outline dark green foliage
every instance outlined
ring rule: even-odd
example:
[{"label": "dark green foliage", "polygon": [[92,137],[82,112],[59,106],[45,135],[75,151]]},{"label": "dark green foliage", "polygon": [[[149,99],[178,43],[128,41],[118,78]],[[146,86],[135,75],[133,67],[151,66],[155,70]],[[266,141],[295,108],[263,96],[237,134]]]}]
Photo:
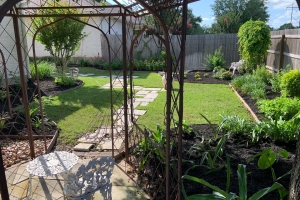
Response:
[{"label": "dark green foliage", "polygon": [[298,70],[292,70],[284,74],[281,79],[280,84],[281,92],[283,96],[294,97],[300,97],[300,70],[296,69]]},{"label": "dark green foliage", "polygon": [[270,32],[268,27],[265,23],[261,21],[257,21],[249,20],[240,27],[238,33],[239,39],[238,44],[239,42],[239,51],[244,60],[246,60],[246,64],[255,69],[263,63],[264,58],[267,54],[267,51],[271,43],[270,36]]},{"label": "dark green foliage", "polygon": [[237,115],[230,116],[224,115],[222,117],[222,124],[223,124],[221,128],[224,133],[235,134],[240,134],[247,135],[252,131],[253,123],[249,122],[246,120]]},{"label": "dark green foliage", "polygon": [[269,83],[270,83],[273,77],[273,74],[270,72],[269,71],[265,66],[261,66],[263,67],[258,67],[255,71],[253,75],[255,76],[264,82],[268,84]]},{"label": "dark green foliage", "polygon": [[214,54],[208,54],[206,58],[205,57],[206,64],[203,65],[209,70],[214,70],[215,67],[219,67],[223,68],[224,67],[226,62],[225,61],[223,57],[223,53],[221,52],[222,48],[222,45],[220,48],[214,51]]},{"label": "dark green foliage", "polygon": [[[37,67],[38,75],[39,79],[46,79],[51,77],[55,67],[54,68],[53,64],[45,61],[42,61],[37,63]],[[37,79],[36,71],[35,68],[34,63],[30,63],[30,67],[31,75],[33,79]]]},{"label": "dark green foliage", "polygon": [[231,80],[233,77],[232,73],[228,71],[224,72],[220,75],[221,80],[222,79],[227,80]]},{"label": "dark green foliage", "polygon": [[293,118],[300,110],[300,100],[296,98],[293,98],[279,97],[272,100],[258,100],[257,104],[261,113],[264,113],[266,117],[270,117],[273,119],[279,119],[281,116],[283,120],[289,120]]},{"label": "dark green foliage", "polygon": [[55,83],[62,86],[67,87],[74,86],[76,84],[76,80],[73,78],[65,75],[61,75],[61,76],[55,78]]},{"label": "dark green foliage", "polygon": [[146,70],[147,71],[163,71],[165,68],[166,62],[166,52],[162,50],[161,50],[157,52],[157,54],[153,56],[151,52],[150,55],[151,56],[147,59],[142,59],[138,53],[134,62],[134,70],[142,71]]},{"label": "dark green foliage", "polygon": [[281,70],[276,74],[274,74],[270,82],[271,82],[272,87],[272,91],[276,92],[280,92],[280,87],[281,79],[283,75],[291,70],[292,70],[292,65],[288,64],[285,68]]}]

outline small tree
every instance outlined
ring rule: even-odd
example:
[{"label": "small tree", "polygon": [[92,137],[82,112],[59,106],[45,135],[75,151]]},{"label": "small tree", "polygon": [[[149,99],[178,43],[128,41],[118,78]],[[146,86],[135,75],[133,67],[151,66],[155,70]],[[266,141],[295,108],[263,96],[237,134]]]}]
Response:
[{"label": "small tree", "polygon": [[[46,17],[40,17],[34,18],[32,23],[32,27],[34,34],[41,27],[49,24],[55,22],[57,22],[40,30],[37,35],[36,40],[45,45],[45,50],[49,51],[52,56],[53,56],[58,73],[63,73],[65,68],[67,64],[70,59],[80,47],[80,41],[86,36],[82,32],[85,24],[81,23],[70,18],[68,18],[58,21],[61,17]],[[55,9],[46,9],[40,10],[38,14],[42,14],[46,15],[49,14],[53,15],[66,14],[79,14],[78,10],[70,9],[63,9],[57,8]],[[74,17],[73,18],[83,21],[86,21],[86,18]],[[49,7],[54,7],[53,2],[46,5]],[[61,6],[68,6],[66,4]]]},{"label": "small tree", "polygon": [[268,27],[265,23],[261,21],[257,21],[249,20],[240,27],[238,33],[239,39],[238,44],[239,42],[239,50],[240,54],[244,60],[246,60],[247,66],[253,68],[254,70],[257,66],[262,64],[265,56],[267,55],[267,52],[268,48],[271,43],[270,36],[270,31]]}]

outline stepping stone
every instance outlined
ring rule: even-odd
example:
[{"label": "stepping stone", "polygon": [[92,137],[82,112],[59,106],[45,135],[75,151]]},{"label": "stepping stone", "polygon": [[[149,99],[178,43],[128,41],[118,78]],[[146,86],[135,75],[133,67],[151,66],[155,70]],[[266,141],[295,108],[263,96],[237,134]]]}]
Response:
[{"label": "stepping stone", "polygon": [[156,94],[159,92],[157,91],[152,91],[149,93]]},{"label": "stepping stone", "polygon": [[96,78],[109,78],[109,76],[96,76]]},{"label": "stepping stone", "polygon": [[138,115],[139,116],[143,115],[148,111],[146,110],[134,110],[134,115]]},{"label": "stepping stone", "polygon": [[150,104],[147,102],[141,102],[140,106],[146,106]]},{"label": "stepping stone", "polygon": [[158,95],[158,93],[150,93],[146,95],[145,98],[148,99],[155,99]]},{"label": "stepping stone", "polygon": [[[101,148],[103,150],[112,150],[112,140],[109,138],[105,138],[105,139],[101,141],[100,145],[102,146],[100,147],[98,148]],[[121,138],[117,138],[119,139],[114,140],[114,149],[120,149],[124,140]]]},{"label": "stepping stone", "polygon": [[144,88],[141,90],[145,90],[150,91],[148,90],[153,91],[158,91],[162,89],[160,88]]},{"label": "stepping stone", "polygon": [[140,86],[134,86],[134,89],[137,90],[142,90],[144,88]]},{"label": "stepping stone", "polygon": [[87,76],[93,76],[95,74],[89,73],[87,74],[79,74],[78,76],[86,77]]},{"label": "stepping stone", "polygon": [[138,95],[145,95],[149,93],[149,91],[142,90],[140,91],[139,91],[135,94]]},{"label": "stepping stone", "polygon": [[153,98],[149,99],[151,98],[136,98],[135,101],[138,102],[148,102],[149,103],[154,101],[154,99]]},{"label": "stepping stone", "polygon": [[73,149],[75,151],[90,151],[90,149],[95,145],[93,144],[84,143],[80,143],[76,145]]}]

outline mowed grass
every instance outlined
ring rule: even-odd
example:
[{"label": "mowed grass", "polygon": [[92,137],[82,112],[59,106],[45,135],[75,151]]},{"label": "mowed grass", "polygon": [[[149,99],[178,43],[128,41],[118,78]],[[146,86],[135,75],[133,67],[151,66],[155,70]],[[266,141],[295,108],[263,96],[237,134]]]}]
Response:
[{"label": "mowed grass", "polygon": [[[45,111],[48,117],[54,120],[58,125],[61,130],[58,140],[61,143],[75,145],[78,138],[88,131],[92,129],[91,124],[97,114],[110,114],[110,90],[101,88],[105,84],[109,83],[109,78],[99,78],[94,76],[109,76],[109,71],[96,70],[93,68],[79,68],[80,72],[84,74],[90,73],[95,75],[87,77],[79,77],[85,84],[81,87],[48,99],[45,105]],[[252,119],[240,101],[232,91],[228,85],[204,84],[200,84],[184,83],[184,119],[189,124],[193,124],[208,123],[200,116],[199,112],[204,115],[213,123],[219,123],[221,119],[220,114],[232,115],[236,114],[248,119]],[[139,118],[137,123],[145,127],[155,130],[157,124],[164,125],[165,111],[166,91],[159,91],[156,100],[147,106],[140,106],[136,109],[142,109],[147,110],[147,113]],[[134,79],[134,86],[141,86],[149,88],[162,88],[162,84],[161,77],[155,72],[134,72],[133,76],[140,76]],[[114,107],[119,109],[123,104],[123,93],[118,89],[113,91],[114,99]],[[121,77],[122,71],[112,73]],[[178,82],[174,82],[174,87],[178,87]],[[176,113],[174,113],[174,118],[177,119]],[[105,123],[109,123],[108,119]]]},{"label": "mowed grass", "polygon": [[[199,113],[203,114],[207,118],[213,123],[218,124],[221,120],[221,114],[230,115],[238,115],[246,119],[252,120],[250,115],[242,103],[237,97],[228,85],[216,84],[202,84],[184,83],[184,106],[183,119],[189,124],[202,124],[207,122]],[[136,109],[142,109],[147,110],[147,113],[138,119],[138,124],[142,125],[152,130],[155,130],[157,124],[164,126],[164,110],[166,98],[166,91],[161,91],[155,101],[146,106],[140,106]],[[173,118],[178,119],[175,113]],[[176,81],[173,86],[176,87]]]}]

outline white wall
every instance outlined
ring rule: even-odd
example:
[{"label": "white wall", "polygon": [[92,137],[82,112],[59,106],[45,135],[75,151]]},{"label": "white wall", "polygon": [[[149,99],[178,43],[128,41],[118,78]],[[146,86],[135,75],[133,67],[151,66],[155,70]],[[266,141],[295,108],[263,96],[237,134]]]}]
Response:
[{"label": "white wall", "polygon": [[[79,50],[75,53],[74,57],[94,57],[98,56],[102,57],[101,46],[101,41],[100,36],[102,33],[98,30],[93,27],[86,25],[82,32],[83,33],[87,34],[87,37],[82,40],[80,46]],[[104,19],[103,21],[103,17],[92,17],[89,21],[88,23],[92,25],[100,28],[105,34],[109,34],[108,16],[105,21]],[[112,27],[110,31],[110,34],[121,34],[122,32],[122,24],[120,18],[118,19],[111,19],[111,25]],[[45,56],[50,56],[49,52],[45,50],[44,45],[40,44],[37,40],[35,43],[36,52],[36,56],[38,57]],[[32,37],[28,35],[27,34],[27,38],[30,50],[29,56],[33,56],[32,47]],[[31,23],[29,18],[26,18],[26,22],[28,25]]]},{"label": "white wall", "polygon": [[[1,23],[0,30],[0,48],[4,54],[5,62],[7,68],[7,72],[8,78],[12,78],[14,76],[19,76],[19,65],[18,60],[17,49],[15,43],[15,35],[14,30],[13,21],[12,17],[4,17],[4,18]],[[22,41],[22,38],[26,38],[23,36],[25,35],[24,30],[24,26],[21,20],[19,20],[19,26],[20,36],[22,48],[22,61],[25,68],[24,71],[25,71],[25,75],[28,74],[29,64],[29,62],[27,54],[24,49],[27,49],[27,43],[26,39]],[[4,76],[3,72],[4,66],[1,59],[0,64],[0,68],[1,74],[0,76]],[[13,84],[13,79],[9,79],[9,84]],[[4,0],[0,0],[0,5],[5,2]]]}]

